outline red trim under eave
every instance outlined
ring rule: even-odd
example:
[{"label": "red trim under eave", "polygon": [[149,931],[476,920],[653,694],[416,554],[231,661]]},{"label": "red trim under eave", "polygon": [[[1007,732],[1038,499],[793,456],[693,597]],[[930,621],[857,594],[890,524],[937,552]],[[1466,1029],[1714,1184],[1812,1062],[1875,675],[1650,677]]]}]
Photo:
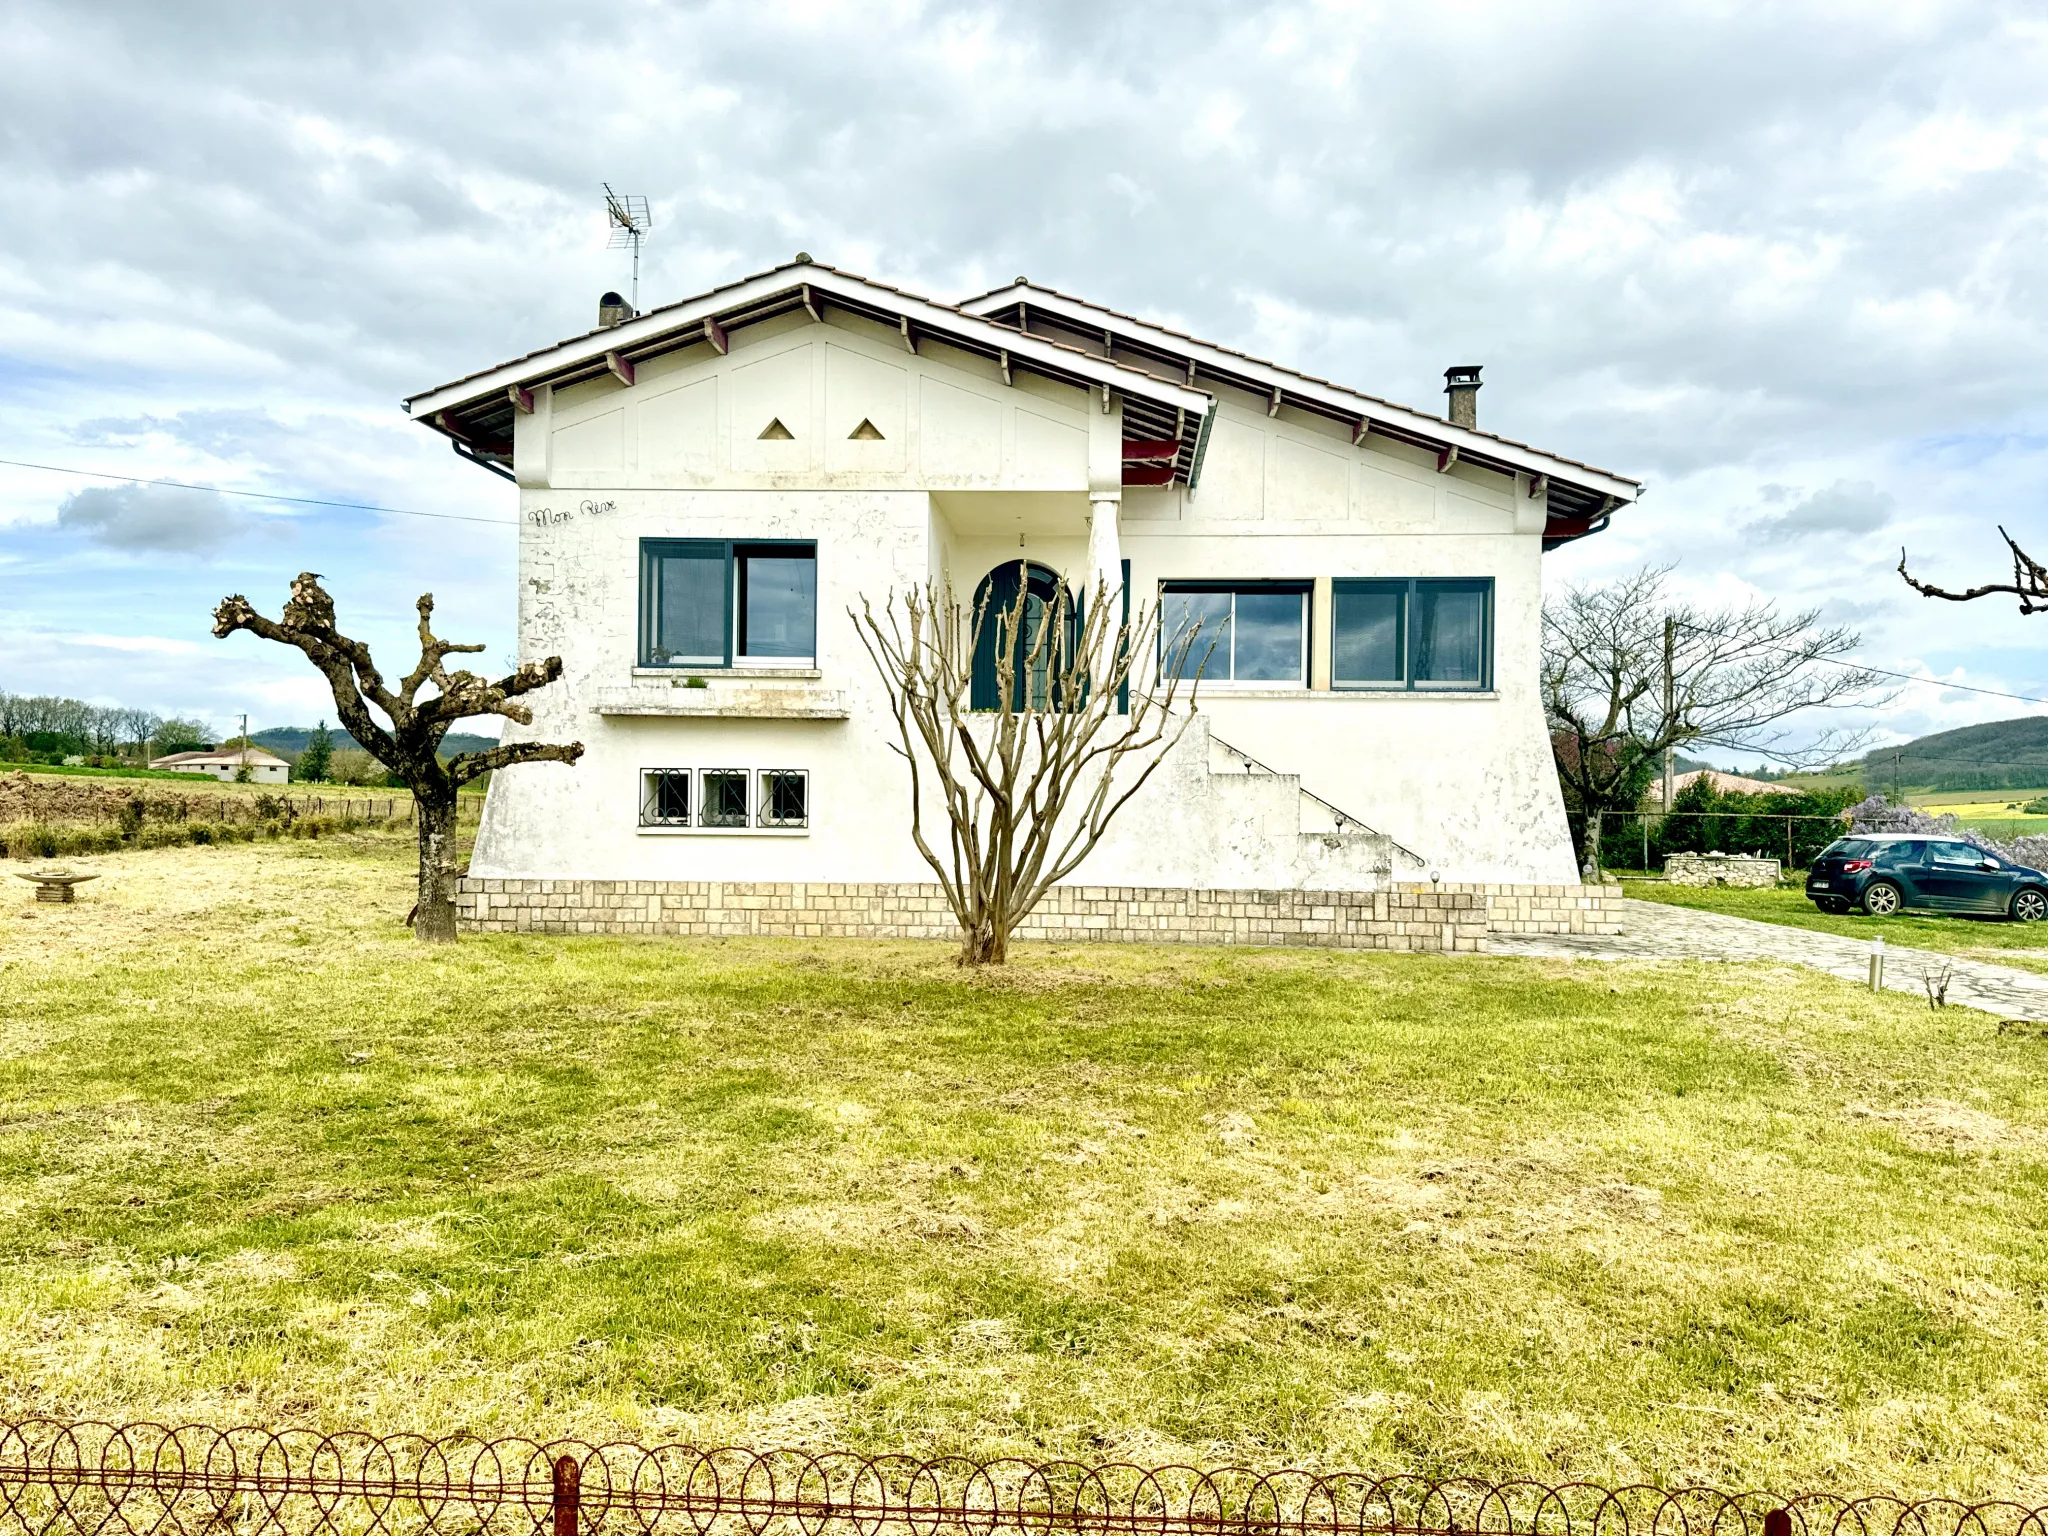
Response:
[{"label": "red trim under eave", "polygon": [[1171,484],[1176,472],[1174,465],[1169,463],[1155,466],[1125,464],[1122,473],[1122,484],[1126,486],[1155,486]]},{"label": "red trim under eave", "polygon": [[471,446],[479,452],[504,456],[509,456],[513,451],[513,443],[508,439],[488,439],[479,437],[454,418],[450,411],[445,410],[435,413],[432,423],[449,436]]},{"label": "red trim under eave", "polygon": [[1602,531],[1607,525],[1611,514],[1603,513],[1592,516],[1570,517],[1552,516],[1547,520],[1543,537],[1543,550],[1547,552],[1580,538]]}]

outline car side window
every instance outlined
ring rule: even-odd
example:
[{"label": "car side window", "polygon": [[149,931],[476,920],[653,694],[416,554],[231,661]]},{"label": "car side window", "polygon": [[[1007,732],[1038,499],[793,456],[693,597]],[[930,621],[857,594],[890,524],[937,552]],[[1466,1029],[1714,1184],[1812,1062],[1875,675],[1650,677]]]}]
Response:
[{"label": "car side window", "polygon": [[1958,842],[1937,842],[1930,845],[1930,854],[1934,862],[1942,865],[1975,868],[1982,862],[1984,855],[1974,847]]}]

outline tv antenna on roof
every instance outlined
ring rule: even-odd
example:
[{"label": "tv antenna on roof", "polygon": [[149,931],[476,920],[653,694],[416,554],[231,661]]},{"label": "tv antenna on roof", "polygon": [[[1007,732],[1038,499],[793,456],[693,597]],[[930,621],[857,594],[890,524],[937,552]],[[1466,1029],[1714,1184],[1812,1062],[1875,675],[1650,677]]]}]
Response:
[{"label": "tv antenna on roof", "polygon": [[607,182],[603,184],[610,231],[607,248],[629,248],[632,254],[631,305],[638,313],[638,281],[641,246],[652,222],[646,198],[639,195],[615,193]]}]

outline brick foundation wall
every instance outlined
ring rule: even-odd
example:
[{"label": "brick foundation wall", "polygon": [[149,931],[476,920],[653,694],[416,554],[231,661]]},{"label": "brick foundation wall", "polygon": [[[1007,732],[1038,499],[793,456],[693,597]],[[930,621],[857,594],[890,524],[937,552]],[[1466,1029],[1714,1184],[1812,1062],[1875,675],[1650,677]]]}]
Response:
[{"label": "brick foundation wall", "polygon": [[[1165,942],[1471,953],[1483,950],[1491,916],[1500,932],[1602,932],[1604,893],[1577,887],[1406,886],[1375,892],[1216,891],[1161,888],[1058,886],[1018,930],[1020,940]],[[669,935],[955,939],[958,930],[935,883],[759,883],[465,878],[458,897],[459,921],[471,931]]]},{"label": "brick foundation wall", "polygon": [[1444,884],[1439,890],[1479,893],[1486,900],[1489,932],[1500,934],[1576,934],[1611,935],[1620,933],[1623,897],[1619,885],[1593,886],[1578,885]]}]

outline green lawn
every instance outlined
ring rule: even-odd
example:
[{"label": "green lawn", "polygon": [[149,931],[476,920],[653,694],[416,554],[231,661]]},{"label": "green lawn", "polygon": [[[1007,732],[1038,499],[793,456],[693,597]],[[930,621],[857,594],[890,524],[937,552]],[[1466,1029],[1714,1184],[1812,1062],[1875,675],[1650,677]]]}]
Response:
[{"label": "green lawn", "polygon": [[1888,945],[1905,945],[2048,973],[2048,923],[2028,924],[1968,917],[1910,913],[1880,920],[1857,913],[1834,915],[1821,913],[1804,894],[1802,885],[1753,890],[1669,885],[1660,880],[1623,879],[1625,893],[1633,898],[1714,911],[1761,921],[1866,939],[1882,934]]},{"label": "green lawn", "polygon": [[1684,1481],[2040,1494],[2048,1459],[2048,1038],[1795,969],[1028,945],[1007,973],[960,974],[942,944],[490,938],[424,953],[404,935],[407,849],[320,841],[116,855],[76,908],[0,908],[0,1409],[30,1413],[843,1446]]}]

